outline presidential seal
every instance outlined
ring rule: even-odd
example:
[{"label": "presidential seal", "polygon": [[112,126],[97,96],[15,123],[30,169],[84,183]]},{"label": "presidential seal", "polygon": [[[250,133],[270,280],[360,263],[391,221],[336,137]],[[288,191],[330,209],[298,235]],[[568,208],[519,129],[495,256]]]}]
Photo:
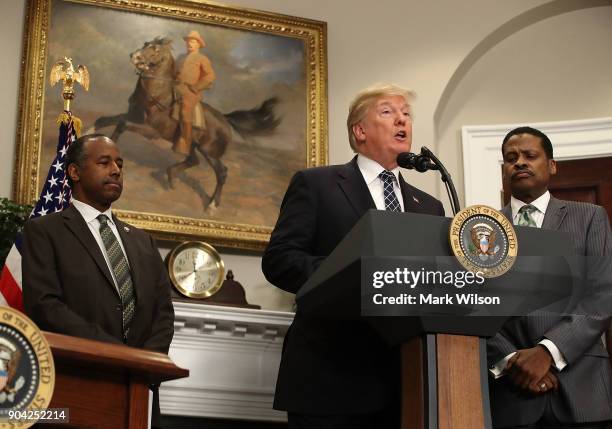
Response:
[{"label": "presidential seal", "polygon": [[450,244],[453,252],[459,262],[466,270],[474,272],[481,271],[484,277],[491,278],[500,276],[509,270],[516,260],[518,245],[515,232],[512,223],[499,211],[484,205],[474,205],[460,211],[452,220],[449,233]]},{"label": "presidential seal", "polygon": [[28,428],[34,424],[35,420],[16,420],[12,417],[17,412],[23,413],[29,410],[37,410],[46,409],[50,403],[53,392],[55,380],[55,370],[51,350],[42,333],[30,319],[18,311],[8,307],[0,306],[0,428]]}]

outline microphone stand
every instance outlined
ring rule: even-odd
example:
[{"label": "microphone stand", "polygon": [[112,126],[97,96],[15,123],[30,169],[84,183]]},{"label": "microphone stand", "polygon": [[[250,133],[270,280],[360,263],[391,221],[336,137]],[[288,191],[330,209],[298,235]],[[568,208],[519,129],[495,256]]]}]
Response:
[{"label": "microphone stand", "polygon": [[451,176],[446,169],[440,160],[426,147],[422,145],[421,150],[421,154],[426,157],[430,159],[433,164],[437,167],[436,169],[440,171],[441,179],[444,183],[450,201],[454,216],[459,212],[460,208],[459,202],[456,190],[452,180]]}]

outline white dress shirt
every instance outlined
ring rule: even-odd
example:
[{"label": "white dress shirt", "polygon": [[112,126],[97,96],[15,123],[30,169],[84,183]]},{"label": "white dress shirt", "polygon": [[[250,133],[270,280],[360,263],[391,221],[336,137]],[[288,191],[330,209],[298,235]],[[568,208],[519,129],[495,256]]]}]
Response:
[{"label": "white dress shirt", "polygon": [[[84,219],[99,247],[103,255],[112,277],[116,288],[118,291],[118,287],[114,272],[108,258],[106,249],[99,231],[100,223],[97,217],[101,214],[106,215],[108,219],[107,223],[120,244],[122,250],[124,255],[126,254],[124,246],[118,232],[112,216],[111,209],[101,212],[87,204],[72,198],[71,202]],[[129,262],[125,256],[127,261],[129,267]]]},{"label": "white dress shirt", "polygon": [[[546,210],[548,206],[551,196],[548,190],[533,202],[529,203],[537,209],[531,213],[531,217],[535,222],[537,227],[541,228],[542,226]],[[519,210],[524,206],[528,204],[517,199],[512,195],[510,203],[512,212],[513,225],[518,225],[519,217]]]},{"label": "white dress shirt", "polygon": [[[538,210],[532,211],[531,216],[538,228],[542,227],[543,222],[546,210],[550,201],[551,194],[547,191],[530,204]],[[555,366],[558,371],[562,370],[567,366],[567,362],[558,348],[551,340],[544,338],[538,343],[544,346],[551,354]],[[528,204],[519,200],[512,196],[510,202],[513,224],[517,225],[520,217],[519,210],[524,206]],[[514,352],[497,362],[494,366],[490,368],[491,373],[497,378],[503,376],[508,360],[516,353]]]},{"label": "white dress shirt", "polygon": [[[368,188],[378,210],[386,210],[384,199],[384,185],[382,180],[379,176],[380,173],[386,169],[381,165],[361,154],[358,154],[357,159],[357,165],[368,187]],[[404,203],[403,198],[399,184],[399,177],[400,171],[399,166],[390,171],[395,176],[395,180],[393,182],[393,189],[401,207],[401,210],[404,211]]]}]

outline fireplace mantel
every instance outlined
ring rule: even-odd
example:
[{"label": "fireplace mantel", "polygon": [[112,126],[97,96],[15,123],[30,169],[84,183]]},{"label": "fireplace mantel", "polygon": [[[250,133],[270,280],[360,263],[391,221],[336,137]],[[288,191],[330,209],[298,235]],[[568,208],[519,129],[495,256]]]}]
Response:
[{"label": "fireplace mantel", "polygon": [[294,314],[290,312],[260,310],[195,303],[175,302],[175,331],[169,354],[173,361],[179,366],[190,370],[190,377],[165,383],[160,388],[160,403],[162,414],[182,416],[225,418],[239,420],[286,421],[286,414],[272,409],[273,397],[283,340]]}]

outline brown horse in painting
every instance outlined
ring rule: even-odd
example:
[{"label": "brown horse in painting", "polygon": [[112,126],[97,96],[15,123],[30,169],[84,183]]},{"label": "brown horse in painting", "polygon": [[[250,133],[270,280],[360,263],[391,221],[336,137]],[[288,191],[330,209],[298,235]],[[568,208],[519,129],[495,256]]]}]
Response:
[{"label": "brown horse in painting", "polygon": [[[116,126],[111,137],[116,142],[124,131],[135,131],[147,138],[162,138],[174,143],[180,136],[179,121],[172,114],[175,98],[175,71],[174,58],[171,52],[171,40],[166,38],[157,38],[152,41],[146,42],[143,47],[131,54],[131,62],[136,68],[139,77],[134,91],[129,98],[128,112],[117,115],[101,117],[96,120],[94,126],[96,130],[109,126]],[[232,140],[232,129],[245,137],[271,134],[281,121],[275,114],[275,108],[278,102],[277,98],[268,98],[259,107],[248,110],[238,110],[224,115],[206,103],[202,103],[206,125],[205,129],[194,128],[193,139],[189,155],[183,160],[168,167],[165,172],[169,185],[172,189],[178,173],[199,164],[198,152],[213,169],[216,177],[216,185],[212,196],[206,195],[202,197],[205,209],[219,207],[222,189],[227,177],[227,167],[222,163],[221,159]]]}]

